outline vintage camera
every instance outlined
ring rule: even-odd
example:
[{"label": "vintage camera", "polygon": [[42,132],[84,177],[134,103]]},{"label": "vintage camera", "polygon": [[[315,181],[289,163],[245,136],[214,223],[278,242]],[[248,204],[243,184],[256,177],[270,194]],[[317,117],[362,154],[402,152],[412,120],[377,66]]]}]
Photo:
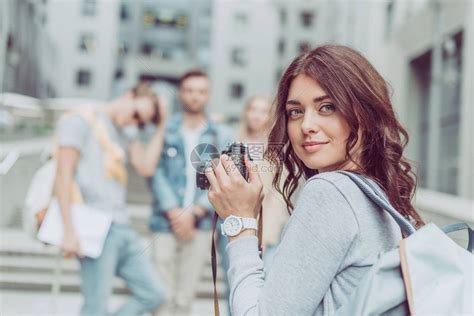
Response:
[{"label": "vintage camera", "polygon": [[[245,165],[245,157],[246,155],[250,161],[251,159],[249,154],[248,145],[241,143],[234,143],[229,146],[227,150],[222,151],[222,154],[228,155],[240,172],[245,179],[248,180],[248,171]],[[204,172],[207,167],[211,167],[211,160],[207,160],[202,162],[198,167],[196,175],[196,184],[199,189],[204,190],[209,190],[210,184]]]}]

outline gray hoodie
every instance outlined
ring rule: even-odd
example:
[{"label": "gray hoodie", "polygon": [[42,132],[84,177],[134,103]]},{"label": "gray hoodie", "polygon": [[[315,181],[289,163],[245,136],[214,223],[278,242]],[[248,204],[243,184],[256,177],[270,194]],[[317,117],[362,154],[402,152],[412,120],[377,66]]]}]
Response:
[{"label": "gray hoodie", "polygon": [[390,215],[372,203],[348,177],[333,171],[314,176],[306,182],[298,198],[295,209],[283,232],[282,239],[275,256],[270,272],[266,276],[263,263],[258,254],[256,237],[250,236],[240,238],[229,243],[227,247],[230,263],[228,275],[231,290],[229,300],[233,315],[333,315],[355,289],[362,278],[376,261],[379,253],[385,252],[397,246],[401,238],[401,231]]}]

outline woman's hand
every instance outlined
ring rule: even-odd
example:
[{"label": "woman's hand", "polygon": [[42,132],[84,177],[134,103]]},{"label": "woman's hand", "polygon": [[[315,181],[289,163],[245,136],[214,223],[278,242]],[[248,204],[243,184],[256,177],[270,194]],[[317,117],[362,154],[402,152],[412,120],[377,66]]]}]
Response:
[{"label": "woman's hand", "polygon": [[249,181],[247,182],[234,164],[231,158],[224,154],[220,158],[213,161],[213,168],[208,168],[205,173],[210,183],[210,188],[208,194],[209,200],[214,207],[219,216],[224,219],[231,215],[249,218],[257,218],[263,198],[262,190],[263,186],[262,182],[258,173],[256,165],[246,158],[245,163],[249,173]]},{"label": "woman's hand", "polygon": [[66,230],[63,237],[63,241],[61,245],[61,249],[65,252],[65,257],[69,258],[75,255],[76,255],[82,258],[83,256],[82,252],[81,251],[79,241],[75,233],[70,230]]}]

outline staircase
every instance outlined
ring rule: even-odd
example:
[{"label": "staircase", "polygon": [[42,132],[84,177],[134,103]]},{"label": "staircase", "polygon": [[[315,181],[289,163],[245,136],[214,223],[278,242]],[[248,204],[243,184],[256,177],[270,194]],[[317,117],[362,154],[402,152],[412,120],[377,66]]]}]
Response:
[{"label": "staircase", "polygon": [[[34,172],[41,164],[39,157],[42,150],[49,143],[49,139],[41,139],[34,147],[31,141],[24,143],[14,143],[9,146],[2,146],[0,153],[2,157],[12,148],[21,148],[21,157],[9,173],[0,178],[2,196],[0,208],[2,216],[0,238],[0,290],[51,291],[53,284],[59,284],[61,292],[80,292],[79,264],[76,259],[63,259],[58,256],[58,250],[53,247],[44,245],[25,234],[21,228],[22,214],[21,209],[24,199],[25,191]],[[150,213],[151,197],[144,178],[136,174],[134,170],[128,166],[129,180],[127,194],[127,199],[132,216],[132,224],[135,230],[142,236],[144,249],[150,244],[151,235],[148,229],[148,218]],[[213,285],[209,250],[209,260],[203,270],[197,293],[197,298],[208,299],[213,298]],[[223,270],[219,266],[217,287],[220,298],[226,298],[226,289]],[[119,294],[128,292],[123,281],[117,278],[114,282],[113,292]],[[55,275],[58,266],[61,266],[61,277]],[[149,251],[144,250],[144,255],[150,255]]]},{"label": "staircase", "polygon": [[[0,234],[0,289],[9,290],[51,291],[54,283],[58,282],[61,292],[80,292],[79,264],[76,259],[64,259],[59,256],[56,248],[44,245],[28,236],[21,230],[19,221],[21,217],[17,216],[9,228],[3,228]],[[149,206],[145,204],[129,204],[132,214],[132,222],[134,227],[143,238],[144,249],[150,244],[151,236],[147,228]],[[210,259],[203,270],[197,293],[197,298],[209,299],[213,298],[213,286]],[[217,287],[220,299],[226,297],[226,289],[223,270],[219,266]],[[122,294],[128,292],[123,281],[118,278],[114,281],[113,293]],[[55,275],[57,266],[61,266],[61,276]],[[145,249],[144,255],[150,255]]]}]

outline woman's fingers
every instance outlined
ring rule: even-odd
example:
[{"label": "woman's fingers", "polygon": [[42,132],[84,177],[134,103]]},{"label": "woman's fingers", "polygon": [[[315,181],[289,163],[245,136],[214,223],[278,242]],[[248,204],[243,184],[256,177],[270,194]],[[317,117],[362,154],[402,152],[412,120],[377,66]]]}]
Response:
[{"label": "woman's fingers", "polygon": [[234,178],[239,179],[242,177],[239,170],[238,169],[235,165],[232,159],[228,155],[224,154],[223,153],[220,160],[222,164],[224,169],[229,176]]},{"label": "woman's fingers", "polygon": [[219,190],[220,187],[219,186],[218,181],[214,172],[214,168],[212,167],[206,167],[206,170],[205,168],[204,172],[210,184],[211,185],[209,186],[215,190]]},{"label": "woman's fingers", "polygon": [[248,171],[249,177],[249,183],[256,184],[262,184],[262,182],[259,174],[256,165],[247,158],[249,157],[245,157],[245,163]]},{"label": "woman's fingers", "polygon": [[[208,194],[209,200],[214,207],[215,211],[221,218],[225,218],[231,214],[246,217],[256,217],[261,203],[261,194],[263,185],[255,165],[245,158],[245,164],[248,169],[249,175],[249,182],[244,181],[240,172],[228,158],[228,156],[223,155],[220,160],[213,161],[213,168],[206,168],[205,173],[211,186]],[[225,169],[227,169],[231,176],[227,174]],[[235,181],[236,178],[240,181]]]},{"label": "woman's fingers", "polygon": [[214,159],[212,160],[213,170],[219,187],[221,188],[226,185],[229,181],[228,180],[229,177],[221,162],[221,159]]}]

